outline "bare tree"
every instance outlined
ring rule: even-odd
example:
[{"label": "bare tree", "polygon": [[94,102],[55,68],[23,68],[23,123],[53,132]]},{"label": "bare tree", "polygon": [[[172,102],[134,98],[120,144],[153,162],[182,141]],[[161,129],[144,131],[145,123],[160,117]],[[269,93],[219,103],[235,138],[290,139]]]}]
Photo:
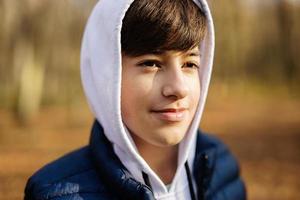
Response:
[{"label": "bare tree", "polygon": [[278,12],[277,10],[279,29],[280,39],[279,41],[280,45],[280,49],[282,57],[283,65],[283,71],[288,81],[293,81],[296,76],[296,65],[294,61],[292,49],[292,31],[293,27],[292,6],[290,2],[291,1],[286,0],[279,0],[279,1],[277,5]]}]

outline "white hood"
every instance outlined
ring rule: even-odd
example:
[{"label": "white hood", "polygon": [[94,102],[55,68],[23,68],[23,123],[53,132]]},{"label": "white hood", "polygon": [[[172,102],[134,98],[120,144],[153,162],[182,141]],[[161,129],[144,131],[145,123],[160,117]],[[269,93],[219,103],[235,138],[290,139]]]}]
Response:
[{"label": "white hood", "polygon": [[125,166],[138,181],[143,182],[142,171],[148,174],[153,190],[156,199],[190,199],[188,189],[188,184],[184,168],[184,164],[187,160],[190,167],[192,167],[195,151],[195,144],[197,131],[202,114],[207,94],[212,68],[214,49],[214,30],[211,15],[206,1],[202,0],[194,0],[194,2],[204,10],[208,20],[208,31],[203,42],[202,41],[200,50],[201,54],[201,66],[199,74],[201,88],[200,99],[195,117],[185,137],[179,146],[178,165],[177,171],[169,190],[167,188],[160,179],[139,154],[131,137],[127,132],[121,117],[121,106],[120,102],[121,98],[121,33],[122,21],[126,12],[133,0],[101,0],[97,4],[92,12],[87,24],[82,43],[81,58],[81,72],[83,87],[89,103],[90,107],[96,118],[104,128],[104,133],[113,145],[115,152]]}]

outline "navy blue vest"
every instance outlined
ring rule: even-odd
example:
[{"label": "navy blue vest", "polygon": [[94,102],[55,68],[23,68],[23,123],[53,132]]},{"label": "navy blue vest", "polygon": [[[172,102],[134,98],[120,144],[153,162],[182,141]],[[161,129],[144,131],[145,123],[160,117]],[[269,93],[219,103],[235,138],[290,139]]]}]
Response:
[{"label": "navy blue vest", "polygon": [[[47,165],[34,174],[28,181],[25,190],[25,200],[124,200],[155,200],[150,187],[135,180],[128,171],[122,164],[114,152],[111,144],[104,135],[101,125],[96,120],[93,126],[89,145],[80,149],[70,153]],[[193,175],[197,184],[197,200],[246,200],[245,186],[239,175],[239,170],[238,163],[223,143],[211,136],[198,132],[196,152]]]}]

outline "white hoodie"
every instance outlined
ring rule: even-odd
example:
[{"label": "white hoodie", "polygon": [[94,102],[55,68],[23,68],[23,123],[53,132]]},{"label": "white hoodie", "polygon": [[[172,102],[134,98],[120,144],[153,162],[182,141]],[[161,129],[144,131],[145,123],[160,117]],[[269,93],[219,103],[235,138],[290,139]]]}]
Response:
[{"label": "white hoodie", "polygon": [[81,72],[83,87],[93,114],[103,127],[106,136],[112,144],[115,152],[123,164],[138,181],[144,183],[142,172],[145,172],[149,177],[155,198],[159,200],[174,200],[182,199],[186,200],[191,199],[186,172],[184,168],[184,164],[187,160],[189,165],[192,168],[195,152],[196,136],[203,110],[207,94],[212,68],[214,49],[214,31],[212,18],[206,0],[192,0],[205,12],[208,22],[208,31],[203,41],[200,45],[201,63],[199,74],[201,89],[200,98],[197,110],[195,116],[189,129],[179,146],[178,164],[175,176],[169,188],[167,187],[141,156],[138,152],[134,143],[130,135],[127,131],[122,121],[121,114],[121,74],[122,70],[121,57],[121,35],[122,21],[129,7],[133,0],[101,0],[96,5],[89,18],[83,38],[81,54]]}]

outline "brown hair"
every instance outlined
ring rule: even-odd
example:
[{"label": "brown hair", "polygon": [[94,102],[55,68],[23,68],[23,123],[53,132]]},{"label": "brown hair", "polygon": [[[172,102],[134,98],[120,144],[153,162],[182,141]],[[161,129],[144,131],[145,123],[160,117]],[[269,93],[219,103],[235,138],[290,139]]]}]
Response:
[{"label": "brown hair", "polygon": [[122,52],[131,56],[137,56],[149,53],[159,53],[168,50],[172,50],[185,51],[193,48],[200,44],[204,37],[206,30],[206,17],[203,11],[191,0],[135,0],[131,5],[127,12],[123,20],[123,24],[121,32],[121,40]]}]

